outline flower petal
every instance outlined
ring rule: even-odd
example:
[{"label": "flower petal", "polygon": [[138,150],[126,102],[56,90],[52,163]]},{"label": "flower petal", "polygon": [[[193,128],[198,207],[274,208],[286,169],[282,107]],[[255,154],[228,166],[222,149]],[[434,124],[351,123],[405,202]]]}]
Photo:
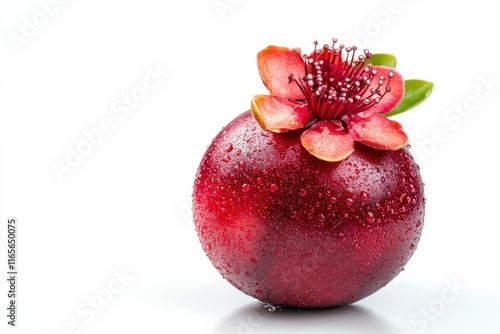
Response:
[{"label": "flower petal", "polygon": [[313,118],[313,116],[307,104],[286,99],[277,96],[261,95],[256,95],[251,102],[251,111],[254,117],[263,129],[269,131],[279,133],[302,128]]},{"label": "flower petal", "polygon": [[323,120],[315,123],[308,129],[303,132],[300,139],[303,146],[307,151],[319,159],[331,162],[343,160],[351,154],[354,150],[354,140],[346,131],[340,121]]},{"label": "flower petal", "polygon": [[405,146],[408,142],[408,138],[401,126],[398,122],[391,120],[380,114],[375,114],[368,118],[351,117],[348,122],[348,129],[349,133],[354,139],[356,141],[376,149],[387,150],[396,150]]},{"label": "flower petal", "polygon": [[[390,111],[397,105],[404,95],[404,81],[401,75],[397,71],[392,68],[384,66],[372,66],[372,70],[376,70],[377,73],[373,79],[371,84],[367,91],[363,94],[362,99],[367,98],[372,94],[370,90],[379,88],[378,82],[381,75],[385,78],[384,83],[380,88],[382,94],[386,91],[387,85],[391,89],[380,100],[380,102],[375,104],[370,108],[363,112],[364,117],[368,117],[376,113],[385,113]],[[393,71],[393,77],[389,80],[389,72]],[[377,93],[372,97],[377,97]]]},{"label": "flower petal", "polygon": [[292,74],[294,79],[300,80],[305,75],[305,67],[303,59],[299,49],[290,49],[285,47],[275,46],[269,46],[257,53],[257,65],[262,81],[271,94],[282,97],[292,99],[303,99],[303,94],[295,81],[289,79]]}]

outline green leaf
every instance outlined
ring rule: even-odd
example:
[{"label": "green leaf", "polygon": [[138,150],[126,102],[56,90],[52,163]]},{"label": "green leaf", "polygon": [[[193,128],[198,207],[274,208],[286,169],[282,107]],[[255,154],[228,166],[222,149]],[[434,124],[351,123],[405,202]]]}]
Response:
[{"label": "green leaf", "polygon": [[393,116],[397,114],[402,113],[418,105],[426,99],[431,94],[433,87],[433,83],[421,80],[411,80],[404,80],[405,92],[403,97],[399,103],[390,112],[383,114],[386,116]]},{"label": "green leaf", "polygon": [[397,64],[396,58],[394,55],[388,54],[372,54],[371,58],[369,62],[373,64],[371,65],[378,66],[385,66],[393,68],[395,68]]}]

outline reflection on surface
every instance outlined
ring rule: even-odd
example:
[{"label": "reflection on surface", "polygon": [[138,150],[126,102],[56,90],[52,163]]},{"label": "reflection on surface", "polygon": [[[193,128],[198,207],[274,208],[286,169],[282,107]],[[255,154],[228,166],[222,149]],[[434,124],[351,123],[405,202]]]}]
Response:
[{"label": "reflection on surface", "polygon": [[395,327],[375,313],[365,307],[354,305],[328,309],[306,310],[278,310],[271,312],[266,309],[259,303],[255,303],[234,311],[215,325],[211,333],[218,334],[249,334],[272,333],[345,333],[354,334],[358,333],[383,334],[398,332]]}]

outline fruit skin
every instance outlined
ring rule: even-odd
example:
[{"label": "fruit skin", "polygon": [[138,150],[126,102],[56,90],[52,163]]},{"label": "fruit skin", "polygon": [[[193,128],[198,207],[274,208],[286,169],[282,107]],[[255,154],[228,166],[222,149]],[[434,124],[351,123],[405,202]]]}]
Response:
[{"label": "fruit skin", "polygon": [[353,303],[377,291],[398,275],[415,251],[423,226],[425,199],[419,169],[406,148],[393,151],[379,150],[356,144],[354,153],[341,162],[328,162],[317,159],[301,146],[299,130],[277,135],[263,131],[248,111],[239,116],[222,129],[208,148],[199,166],[194,184],[193,199],[194,223],[203,249],[221,275],[239,290],[263,302],[286,307],[303,308],[325,308]]}]

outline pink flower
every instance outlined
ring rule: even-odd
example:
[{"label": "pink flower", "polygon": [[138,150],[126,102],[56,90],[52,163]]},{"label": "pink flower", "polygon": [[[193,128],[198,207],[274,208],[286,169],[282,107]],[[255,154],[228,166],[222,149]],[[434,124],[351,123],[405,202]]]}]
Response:
[{"label": "pink flower", "polygon": [[256,95],[251,102],[252,114],[264,130],[278,133],[302,129],[301,141],[304,148],[319,159],[329,161],[340,161],[346,158],[354,151],[356,142],[381,150],[396,150],[406,145],[409,140],[399,123],[389,119],[382,114],[393,109],[404,95],[404,83],[400,74],[391,68],[383,66],[374,66],[370,63],[371,53],[366,49],[362,55],[356,56],[356,47],[337,46],[335,38],[332,44],[318,48],[315,41],[315,49],[310,55],[301,55],[301,50],[275,46],[269,46],[258,53],[257,60],[260,77],[271,95]]}]

